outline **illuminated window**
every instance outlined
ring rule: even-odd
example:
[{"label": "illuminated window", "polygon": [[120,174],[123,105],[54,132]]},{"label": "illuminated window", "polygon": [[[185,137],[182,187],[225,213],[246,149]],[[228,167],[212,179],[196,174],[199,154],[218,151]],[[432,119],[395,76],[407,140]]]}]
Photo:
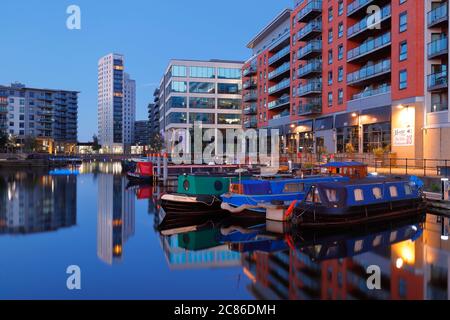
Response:
[{"label": "illuminated window", "polygon": [[396,186],[390,186],[389,188],[391,197],[394,198],[398,197],[398,191]]},{"label": "illuminated window", "polygon": [[363,190],[361,189],[355,189],[354,191],[355,201],[364,201],[364,197]]},{"label": "illuminated window", "polygon": [[405,184],[405,194],[408,195],[412,195],[413,192],[411,186],[409,184]]},{"label": "illuminated window", "polygon": [[374,196],[377,200],[382,199],[383,195],[382,197],[382,192],[381,188],[377,187],[375,189],[374,187],[372,191]]}]

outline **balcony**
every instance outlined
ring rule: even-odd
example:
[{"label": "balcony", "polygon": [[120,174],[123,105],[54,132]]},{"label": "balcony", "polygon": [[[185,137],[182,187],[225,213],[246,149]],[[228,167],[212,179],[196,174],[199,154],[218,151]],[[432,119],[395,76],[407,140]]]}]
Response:
[{"label": "balcony", "polygon": [[289,107],[290,105],[290,96],[288,95],[286,96],[284,96],[276,100],[269,103],[268,105],[268,109],[270,110],[279,109],[277,108]]},{"label": "balcony", "polygon": [[286,110],[281,113],[274,116],[273,117],[273,118],[269,120],[269,127],[276,127],[290,124],[291,120],[290,119],[290,112]]},{"label": "balcony", "polygon": [[314,60],[312,60],[305,65],[300,67],[297,74],[299,79],[300,78],[306,78],[312,76],[316,76],[319,72],[321,75],[322,71],[322,61],[318,59]]},{"label": "balcony", "polygon": [[428,44],[428,59],[432,59],[437,58],[441,56],[445,56],[448,55],[448,37],[443,37],[443,38],[433,41],[432,42]]},{"label": "balcony", "polygon": [[244,102],[256,101],[257,99],[257,92],[253,90],[249,92],[250,93],[245,94],[243,98]]},{"label": "balcony", "polygon": [[319,40],[315,40],[308,42],[305,46],[300,48],[297,54],[298,61],[299,60],[305,60],[316,57],[322,55],[322,42]]},{"label": "balcony", "polygon": [[[286,46],[288,47],[285,47],[278,52],[276,54],[269,58],[268,62],[269,66],[271,66],[280,63],[285,62],[285,60],[289,61],[291,59],[288,57],[290,53],[290,46]],[[285,58],[287,59],[282,59]]]},{"label": "balcony", "polygon": [[[428,91],[440,91],[448,88],[448,72],[445,68],[445,70],[428,75]],[[446,69],[446,67],[444,64],[443,67],[444,65]]]},{"label": "balcony", "polygon": [[290,62],[287,62],[285,63],[273,71],[268,74],[268,79],[270,80],[274,80],[281,77],[289,76],[290,68]]},{"label": "balcony", "polygon": [[347,56],[347,62],[358,60],[372,54],[378,53],[382,49],[391,47],[391,34],[392,33],[388,32],[374,39],[365,41],[364,43],[357,47],[353,49],[348,51]]},{"label": "balcony", "polygon": [[297,40],[300,41],[306,41],[311,39],[319,35],[321,35],[322,31],[322,21],[318,20],[315,20],[310,22],[297,33]]},{"label": "balcony", "polygon": [[281,94],[287,92],[285,91],[289,92],[290,90],[290,79],[288,78],[273,86],[268,89],[269,96],[270,95]]},{"label": "balcony", "polygon": [[253,128],[257,128],[257,121],[256,117],[252,117],[248,120],[244,121],[244,127],[248,129]]},{"label": "balcony", "polygon": [[389,85],[385,85],[375,89],[366,89],[358,93],[353,95],[352,100],[356,100],[365,98],[373,96],[383,94],[392,92],[391,91],[391,86]]},{"label": "balcony", "polygon": [[391,71],[391,59],[387,59],[372,65],[367,65],[359,70],[354,72],[347,75],[347,85],[363,85],[369,82],[373,82],[374,78],[380,77],[390,73]]},{"label": "balcony", "polygon": [[300,116],[308,116],[312,115],[321,114],[322,112],[322,100],[321,98],[318,98],[314,99],[310,99],[304,104],[299,105],[298,114]]},{"label": "balcony", "polygon": [[375,1],[373,0],[356,0],[352,2],[347,6],[347,15],[348,17],[358,12],[363,9],[364,9],[373,2]]},{"label": "balcony", "polygon": [[246,81],[243,83],[243,89],[245,90],[255,88],[257,87],[257,84],[255,80],[251,79]]},{"label": "balcony", "polygon": [[246,106],[243,111],[244,115],[253,115],[257,113],[257,107],[256,103],[252,103],[252,104]]},{"label": "balcony", "polygon": [[427,13],[427,22],[428,28],[438,27],[444,24],[447,24],[448,20],[448,2],[444,2],[442,5],[434,9]]},{"label": "balcony", "polygon": [[313,95],[321,94],[322,92],[322,81],[320,80],[311,80],[305,84],[298,87],[298,96],[301,97],[305,97]]},{"label": "balcony", "polygon": [[447,111],[449,106],[449,104],[447,100],[446,102],[434,103],[432,103],[431,108],[431,112],[436,112]]},{"label": "balcony", "polygon": [[297,16],[298,22],[306,22],[317,17],[318,16],[322,13],[322,1],[316,0],[310,0],[304,8],[300,10],[300,11]]},{"label": "balcony", "polygon": [[243,74],[244,78],[245,77],[256,74],[257,72],[257,67],[254,65],[250,66],[248,68],[244,69]]},{"label": "balcony", "polygon": [[[375,24],[375,14],[374,14],[367,16],[352,26],[348,28],[347,33],[347,38],[350,39],[365,32],[369,30],[374,30],[376,25]],[[389,4],[387,5],[381,9],[381,18],[379,22],[380,23],[387,20],[391,18],[391,5]]]},{"label": "balcony", "polygon": [[367,108],[367,106],[374,108],[381,107],[392,104],[391,85],[387,83],[385,83],[375,87],[371,86],[367,87],[363,90],[357,93],[352,96],[351,100],[347,101],[347,111],[358,111]]}]

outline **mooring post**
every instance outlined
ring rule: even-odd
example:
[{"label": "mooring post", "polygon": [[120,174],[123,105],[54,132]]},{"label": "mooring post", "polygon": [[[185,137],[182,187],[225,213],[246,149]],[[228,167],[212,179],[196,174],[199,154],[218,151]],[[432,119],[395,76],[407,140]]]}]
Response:
[{"label": "mooring post", "polygon": [[441,186],[442,200],[448,201],[449,199],[449,179],[447,178],[442,178],[441,181]]},{"label": "mooring post", "polygon": [[166,186],[168,179],[168,157],[167,153],[164,153],[163,162],[163,182]]}]

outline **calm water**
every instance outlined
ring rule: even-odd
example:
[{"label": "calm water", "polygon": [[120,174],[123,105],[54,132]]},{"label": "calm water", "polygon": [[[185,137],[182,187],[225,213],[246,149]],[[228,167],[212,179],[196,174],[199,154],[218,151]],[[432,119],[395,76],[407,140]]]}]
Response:
[{"label": "calm water", "polygon": [[[156,231],[158,220],[156,200],[163,190],[151,187],[127,188],[127,180],[120,175],[120,164],[90,164],[81,166],[80,175],[60,175],[47,172],[1,172],[0,181],[0,299],[245,299],[449,299],[449,283],[450,247],[448,237],[449,219],[430,215],[423,221],[406,221],[393,226],[331,235],[294,232],[283,233],[284,226],[280,224],[267,225],[242,220],[214,222],[194,226],[182,233],[176,230],[166,230],[163,235]],[[82,291],[69,291],[66,287],[66,267],[78,264],[82,273]],[[367,290],[365,269],[370,265],[379,265],[382,272],[382,289],[374,291]]]}]

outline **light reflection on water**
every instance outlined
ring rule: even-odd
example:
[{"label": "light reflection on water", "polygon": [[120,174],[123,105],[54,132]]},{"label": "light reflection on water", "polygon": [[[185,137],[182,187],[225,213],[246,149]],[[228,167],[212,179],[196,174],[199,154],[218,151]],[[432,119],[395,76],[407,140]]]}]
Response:
[{"label": "light reflection on water", "polygon": [[[449,283],[450,247],[448,239],[449,218],[428,215],[424,221],[412,220],[359,232],[330,234],[293,231],[281,224],[231,219],[220,221],[206,221],[193,226],[184,225],[182,229],[164,230],[161,234],[155,230],[159,221],[157,200],[164,190],[153,186],[130,187],[121,173],[120,163],[89,163],[78,169],[79,175],[49,175],[47,171],[2,171],[0,182],[0,298],[127,299],[366,299],[449,299]],[[65,289],[65,268],[72,264],[79,264],[83,273],[83,288],[79,293]],[[366,283],[367,277],[366,270],[369,265],[379,265],[382,271],[382,290],[368,290]]]}]

